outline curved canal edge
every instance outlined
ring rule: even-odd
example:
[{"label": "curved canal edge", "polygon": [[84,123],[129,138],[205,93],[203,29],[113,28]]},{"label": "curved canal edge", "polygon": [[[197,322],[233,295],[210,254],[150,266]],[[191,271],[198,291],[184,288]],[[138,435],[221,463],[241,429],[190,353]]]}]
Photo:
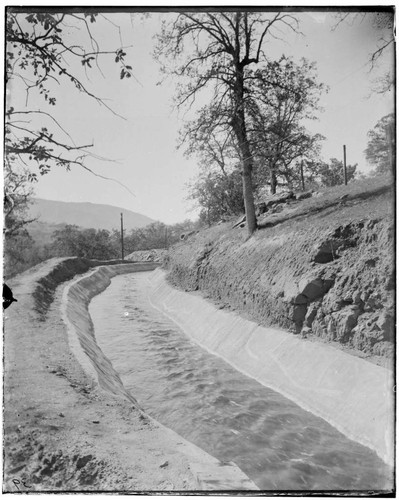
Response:
[{"label": "curved canal edge", "polygon": [[[152,270],[159,266],[153,263],[130,263],[99,267],[84,276],[79,277],[65,287],[61,304],[62,317],[67,327],[70,347],[74,355],[88,375],[97,380],[100,387],[104,390],[115,395],[128,399],[139,411],[143,413],[133,395],[126,390],[119,376],[108,359],[97,345],[92,322],[88,310],[88,304],[93,297],[107,288],[112,278],[120,274]],[[195,476],[199,490],[206,491],[232,491],[255,490],[259,489],[233,462],[223,463],[153,419],[146,415],[153,425],[159,428],[170,447],[174,447],[177,453],[181,454],[189,465],[191,473]]]},{"label": "curved canal edge", "polygon": [[374,450],[382,460],[393,467],[394,459],[394,384],[393,373],[389,370],[348,354],[329,345],[298,338],[282,330],[262,327],[233,313],[220,310],[210,302],[195,293],[182,292],[166,283],[166,273],[158,268],[150,276],[151,285],[148,296],[151,304],[165,314],[196,342],[211,353],[219,356],[246,375],[282,394],[307,410],[324,419],[349,438]]}]

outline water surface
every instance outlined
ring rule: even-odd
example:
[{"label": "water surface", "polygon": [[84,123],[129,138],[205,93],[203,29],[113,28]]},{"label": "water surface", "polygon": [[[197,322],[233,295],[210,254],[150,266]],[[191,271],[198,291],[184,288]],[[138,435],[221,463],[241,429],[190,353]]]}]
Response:
[{"label": "water surface", "polygon": [[150,305],[145,292],[148,286],[148,271],[118,276],[104,292],[94,298],[89,307],[98,344],[111,361],[126,387],[152,417],[222,461],[233,461],[263,490],[341,490],[361,491],[390,489],[391,475],[388,466],[371,450],[347,438],[322,419],[304,410],[285,397],[237,371],[225,361],[207,352],[192,341],[170,320]]}]

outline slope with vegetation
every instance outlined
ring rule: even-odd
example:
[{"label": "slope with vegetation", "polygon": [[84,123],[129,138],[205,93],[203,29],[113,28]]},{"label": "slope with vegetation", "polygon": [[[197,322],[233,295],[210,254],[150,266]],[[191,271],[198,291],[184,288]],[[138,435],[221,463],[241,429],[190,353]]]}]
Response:
[{"label": "slope with vegetation", "polygon": [[393,190],[391,177],[383,177],[363,180],[348,185],[325,189],[302,201],[294,201],[274,213],[267,212],[258,219],[259,230],[249,239],[243,225],[236,225],[236,218],[197,233],[171,248],[165,261],[171,283],[187,291],[199,290],[222,307],[228,307],[241,312],[263,325],[276,325],[308,338],[322,340],[352,349],[354,353],[384,364],[392,359],[394,334],[394,252]]}]

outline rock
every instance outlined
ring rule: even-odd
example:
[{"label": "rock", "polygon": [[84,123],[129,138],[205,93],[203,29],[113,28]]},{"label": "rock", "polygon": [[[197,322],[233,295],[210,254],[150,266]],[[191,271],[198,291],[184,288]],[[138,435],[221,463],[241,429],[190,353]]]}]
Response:
[{"label": "rock", "polygon": [[313,301],[322,297],[327,293],[332,286],[335,281],[328,279],[327,280],[319,278],[312,279],[310,278],[304,278],[299,283],[299,289],[303,295],[307,297],[309,302]]},{"label": "rock", "polygon": [[361,293],[359,291],[355,291],[352,295],[352,300],[354,304],[359,304],[363,302],[361,298]]},{"label": "rock", "polygon": [[266,212],[267,212],[267,207],[265,202],[260,202],[255,205],[256,214],[257,216],[261,215]]},{"label": "rock", "polygon": [[306,326],[304,326],[301,331],[301,335],[303,338],[307,338],[308,336],[312,334],[312,329]]},{"label": "rock", "polygon": [[284,209],[285,208],[281,205],[277,205],[273,206],[270,210],[270,211],[272,214],[282,212]]},{"label": "rock", "polygon": [[344,303],[352,303],[353,301],[352,294],[349,292],[347,292],[344,297],[343,300]]},{"label": "rock", "polygon": [[322,264],[331,262],[336,259],[340,257],[337,252],[340,247],[342,243],[338,240],[331,239],[327,239],[327,240],[318,245],[315,246],[314,253],[312,260],[314,262]]},{"label": "rock", "polygon": [[311,304],[308,308],[304,321],[305,328],[309,328],[311,327],[313,322],[316,317],[318,310],[318,306],[315,304]]},{"label": "rock", "polygon": [[312,191],[310,191],[298,193],[295,195],[296,200],[298,201],[312,197],[313,195]]},{"label": "rock", "polygon": [[335,340],[336,336],[336,329],[334,321],[332,318],[330,318],[328,319],[326,329],[327,333],[326,337],[330,340]]},{"label": "rock", "polygon": [[378,327],[382,332],[384,340],[391,341],[395,340],[394,339],[394,319],[389,313],[385,312],[383,312],[376,322],[376,324]]},{"label": "rock", "polygon": [[364,306],[364,310],[367,311],[371,311],[376,309],[380,309],[382,306],[380,300],[380,295],[375,293],[372,293],[365,302]]},{"label": "rock", "polygon": [[308,303],[308,299],[304,294],[300,294],[296,296],[294,300],[294,305],[301,305],[306,304]]},{"label": "rock", "polygon": [[291,191],[286,191],[288,192],[284,192],[272,195],[267,196],[263,201],[263,204],[264,202],[266,208],[268,208],[281,203],[284,203],[291,199],[294,199],[294,193]]},{"label": "rock", "polygon": [[325,295],[334,283],[333,279],[323,279],[319,277],[313,271],[310,274],[302,278],[297,282],[290,280],[285,283],[284,292],[284,301],[296,304],[302,304],[306,302],[308,303],[321,298]]},{"label": "rock", "polygon": [[292,319],[295,325],[295,329],[296,333],[300,333],[301,330],[303,325],[307,310],[307,306],[304,304],[294,305],[293,315]]},{"label": "rock", "polygon": [[384,341],[379,341],[381,342],[376,342],[373,347],[372,351],[374,355],[383,356],[392,359],[394,358],[394,346],[392,342]]},{"label": "rock", "polygon": [[365,303],[367,300],[370,294],[369,293],[369,292],[364,291],[366,292],[361,293],[360,298],[363,303]]},{"label": "rock", "polygon": [[345,342],[347,341],[352,331],[357,325],[357,321],[359,316],[361,312],[359,306],[353,305],[345,308],[339,311],[332,313],[330,317],[334,327],[334,332],[336,339]]},{"label": "rock", "polygon": [[322,338],[327,338],[327,332],[326,323],[324,319],[321,315],[321,311],[319,310],[316,317],[313,322],[312,325],[312,330],[314,334]]}]

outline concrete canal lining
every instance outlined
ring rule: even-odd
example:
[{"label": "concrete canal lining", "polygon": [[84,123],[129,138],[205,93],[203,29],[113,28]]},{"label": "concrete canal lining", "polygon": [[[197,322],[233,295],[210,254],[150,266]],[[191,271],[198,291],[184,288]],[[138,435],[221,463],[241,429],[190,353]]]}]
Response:
[{"label": "concrete canal lining", "polygon": [[[108,359],[97,345],[92,322],[88,310],[88,304],[93,297],[103,291],[110,283],[110,279],[120,274],[154,270],[159,265],[152,263],[132,263],[130,264],[117,264],[110,266],[102,266],[84,276],[79,277],[64,288],[62,304],[62,316],[68,330],[70,348],[86,372],[99,383],[100,387],[109,393],[126,398],[137,408],[142,411],[133,395],[126,390],[119,376]],[[191,473],[195,476],[199,490],[214,490],[227,491],[256,490],[260,489],[232,462],[224,463],[215,458],[169,429],[147,416],[163,433],[163,438],[167,443],[169,447],[173,447],[184,456],[189,465]]]},{"label": "concrete canal lining", "polygon": [[234,313],[222,311],[196,294],[183,292],[167,284],[164,271],[157,269],[151,275],[151,289],[149,299],[153,305],[180,326],[183,331],[205,349],[221,357],[243,373],[289,398],[305,409],[323,418],[348,437],[372,449],[389,465],[393,465],[394,458],[393,433],[394,418],[393,375],[391,371],[349,354],[330,345],[305,340],[281,330],[263,327]]}]

